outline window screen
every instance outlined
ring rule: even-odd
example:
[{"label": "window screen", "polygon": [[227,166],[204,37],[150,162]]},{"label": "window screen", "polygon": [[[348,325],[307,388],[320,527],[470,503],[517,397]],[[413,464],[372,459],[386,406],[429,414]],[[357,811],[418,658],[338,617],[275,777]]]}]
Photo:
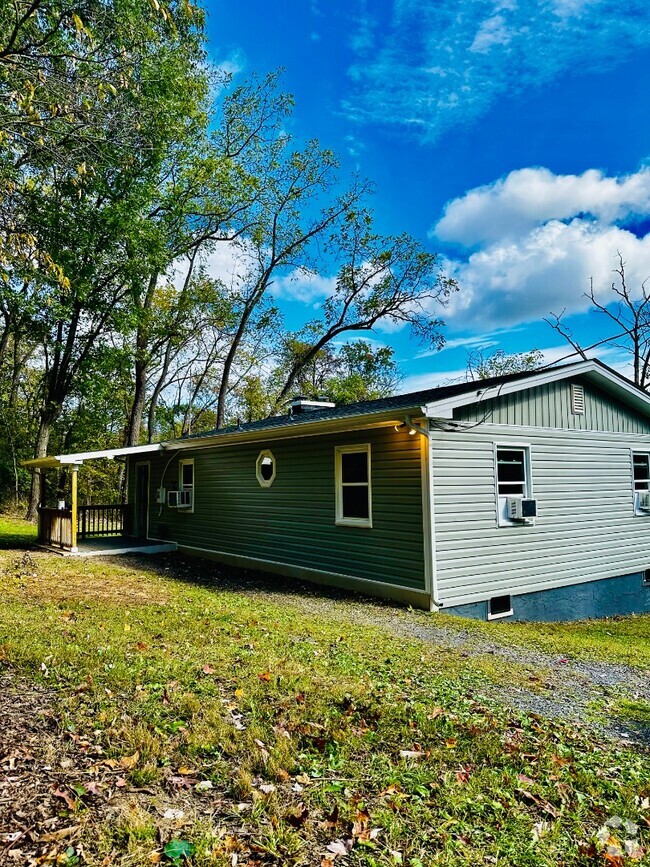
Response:
[{"label": "window screen", "polygon": [[181,477],[182,487],[192,487],[194,483],[193,475],[194,467],[193,462],[186,462],[181,464]]},{"label": "window screen", "polygon": [[511,449],[497,448],[497,474],[498,492],[500,496],[526,496],[527,492],[526,471],[526,453],[524,449]]},{"label": "window screen", "polygon": [[634,490],[636,491],[640,490],[645,491],[650,489],[650,457],[648,454],[636,453],[633,456]]}]

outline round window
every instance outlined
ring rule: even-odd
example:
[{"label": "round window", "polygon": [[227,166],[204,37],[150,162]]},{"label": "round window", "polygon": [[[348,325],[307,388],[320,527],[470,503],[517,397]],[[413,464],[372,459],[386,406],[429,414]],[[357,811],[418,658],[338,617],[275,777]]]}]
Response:
[{"label": "round window", "polygon": [[271,451],[265,450],[258,455],[256,466],[256,473],[259,484],[263,487],[270,487],[275,479],[276,471],[276,466],[275,459]]}]

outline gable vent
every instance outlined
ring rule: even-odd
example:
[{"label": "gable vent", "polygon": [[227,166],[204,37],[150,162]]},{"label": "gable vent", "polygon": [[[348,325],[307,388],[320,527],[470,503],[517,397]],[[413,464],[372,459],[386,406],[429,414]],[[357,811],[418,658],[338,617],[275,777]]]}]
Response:
[{"label": "gable vent", "polygon": [[585,412],[585,401],[584,386],[577,384],[571,384],[571,391],[572,413],[578,415],[583,415]]}]

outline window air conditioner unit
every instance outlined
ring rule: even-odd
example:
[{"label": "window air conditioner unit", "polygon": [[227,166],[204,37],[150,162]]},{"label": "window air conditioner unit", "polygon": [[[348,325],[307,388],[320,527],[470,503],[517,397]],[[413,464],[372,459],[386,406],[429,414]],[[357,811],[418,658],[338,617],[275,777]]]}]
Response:
[{"label": "window air conditioner unit", "polygon": [[650,511],[650,491],[643,491],[638,493],[638,508],[643,511]]},{"label": "window air conditioner unit", "polygon": [[181,489],[168,492],[168,506],[172,508],[190,508],[192,505],[192,489]]},{"label": "window air conditioner unit", "polygon": [[512,497],[507,497],[507,515],[511,520],[529,523],[537,516],[537,503],[535,499],[530,498]]},{"label": "window air conditioner unit", "polygon": [[190,508],[192,505],[192,497],[193,493],[192,489],[183,489],[179,491],[179,508]]}]

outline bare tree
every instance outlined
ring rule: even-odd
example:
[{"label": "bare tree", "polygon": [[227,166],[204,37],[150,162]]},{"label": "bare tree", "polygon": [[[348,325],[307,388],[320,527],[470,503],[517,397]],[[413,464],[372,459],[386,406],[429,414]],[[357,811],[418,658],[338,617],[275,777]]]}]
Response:
[{"label": "bare tree", "polygon": [[575,353],[585,360],[588,356],[588,352],[600,346],[612,346],[630,356],[633,370],[633,379],[636,385],[645,390],[650,390],[650,292],[647,287],[649,277],[642,282],[638,296],[629,288],[626,277],[625,264],[621,252],[617,251],[618,267],[612,270],[618,275],[618,281],[612,282],[611,290],[615,300],[609,304],[597,297],[594,288],[594,281],[591,277],[589,292],[585,293],[596,311],[603,315],[610,323],[614,333],[603,339],[584,347],[563,320],[565,310],[558,314],[552,314],[545,321],[571,346]]}]

